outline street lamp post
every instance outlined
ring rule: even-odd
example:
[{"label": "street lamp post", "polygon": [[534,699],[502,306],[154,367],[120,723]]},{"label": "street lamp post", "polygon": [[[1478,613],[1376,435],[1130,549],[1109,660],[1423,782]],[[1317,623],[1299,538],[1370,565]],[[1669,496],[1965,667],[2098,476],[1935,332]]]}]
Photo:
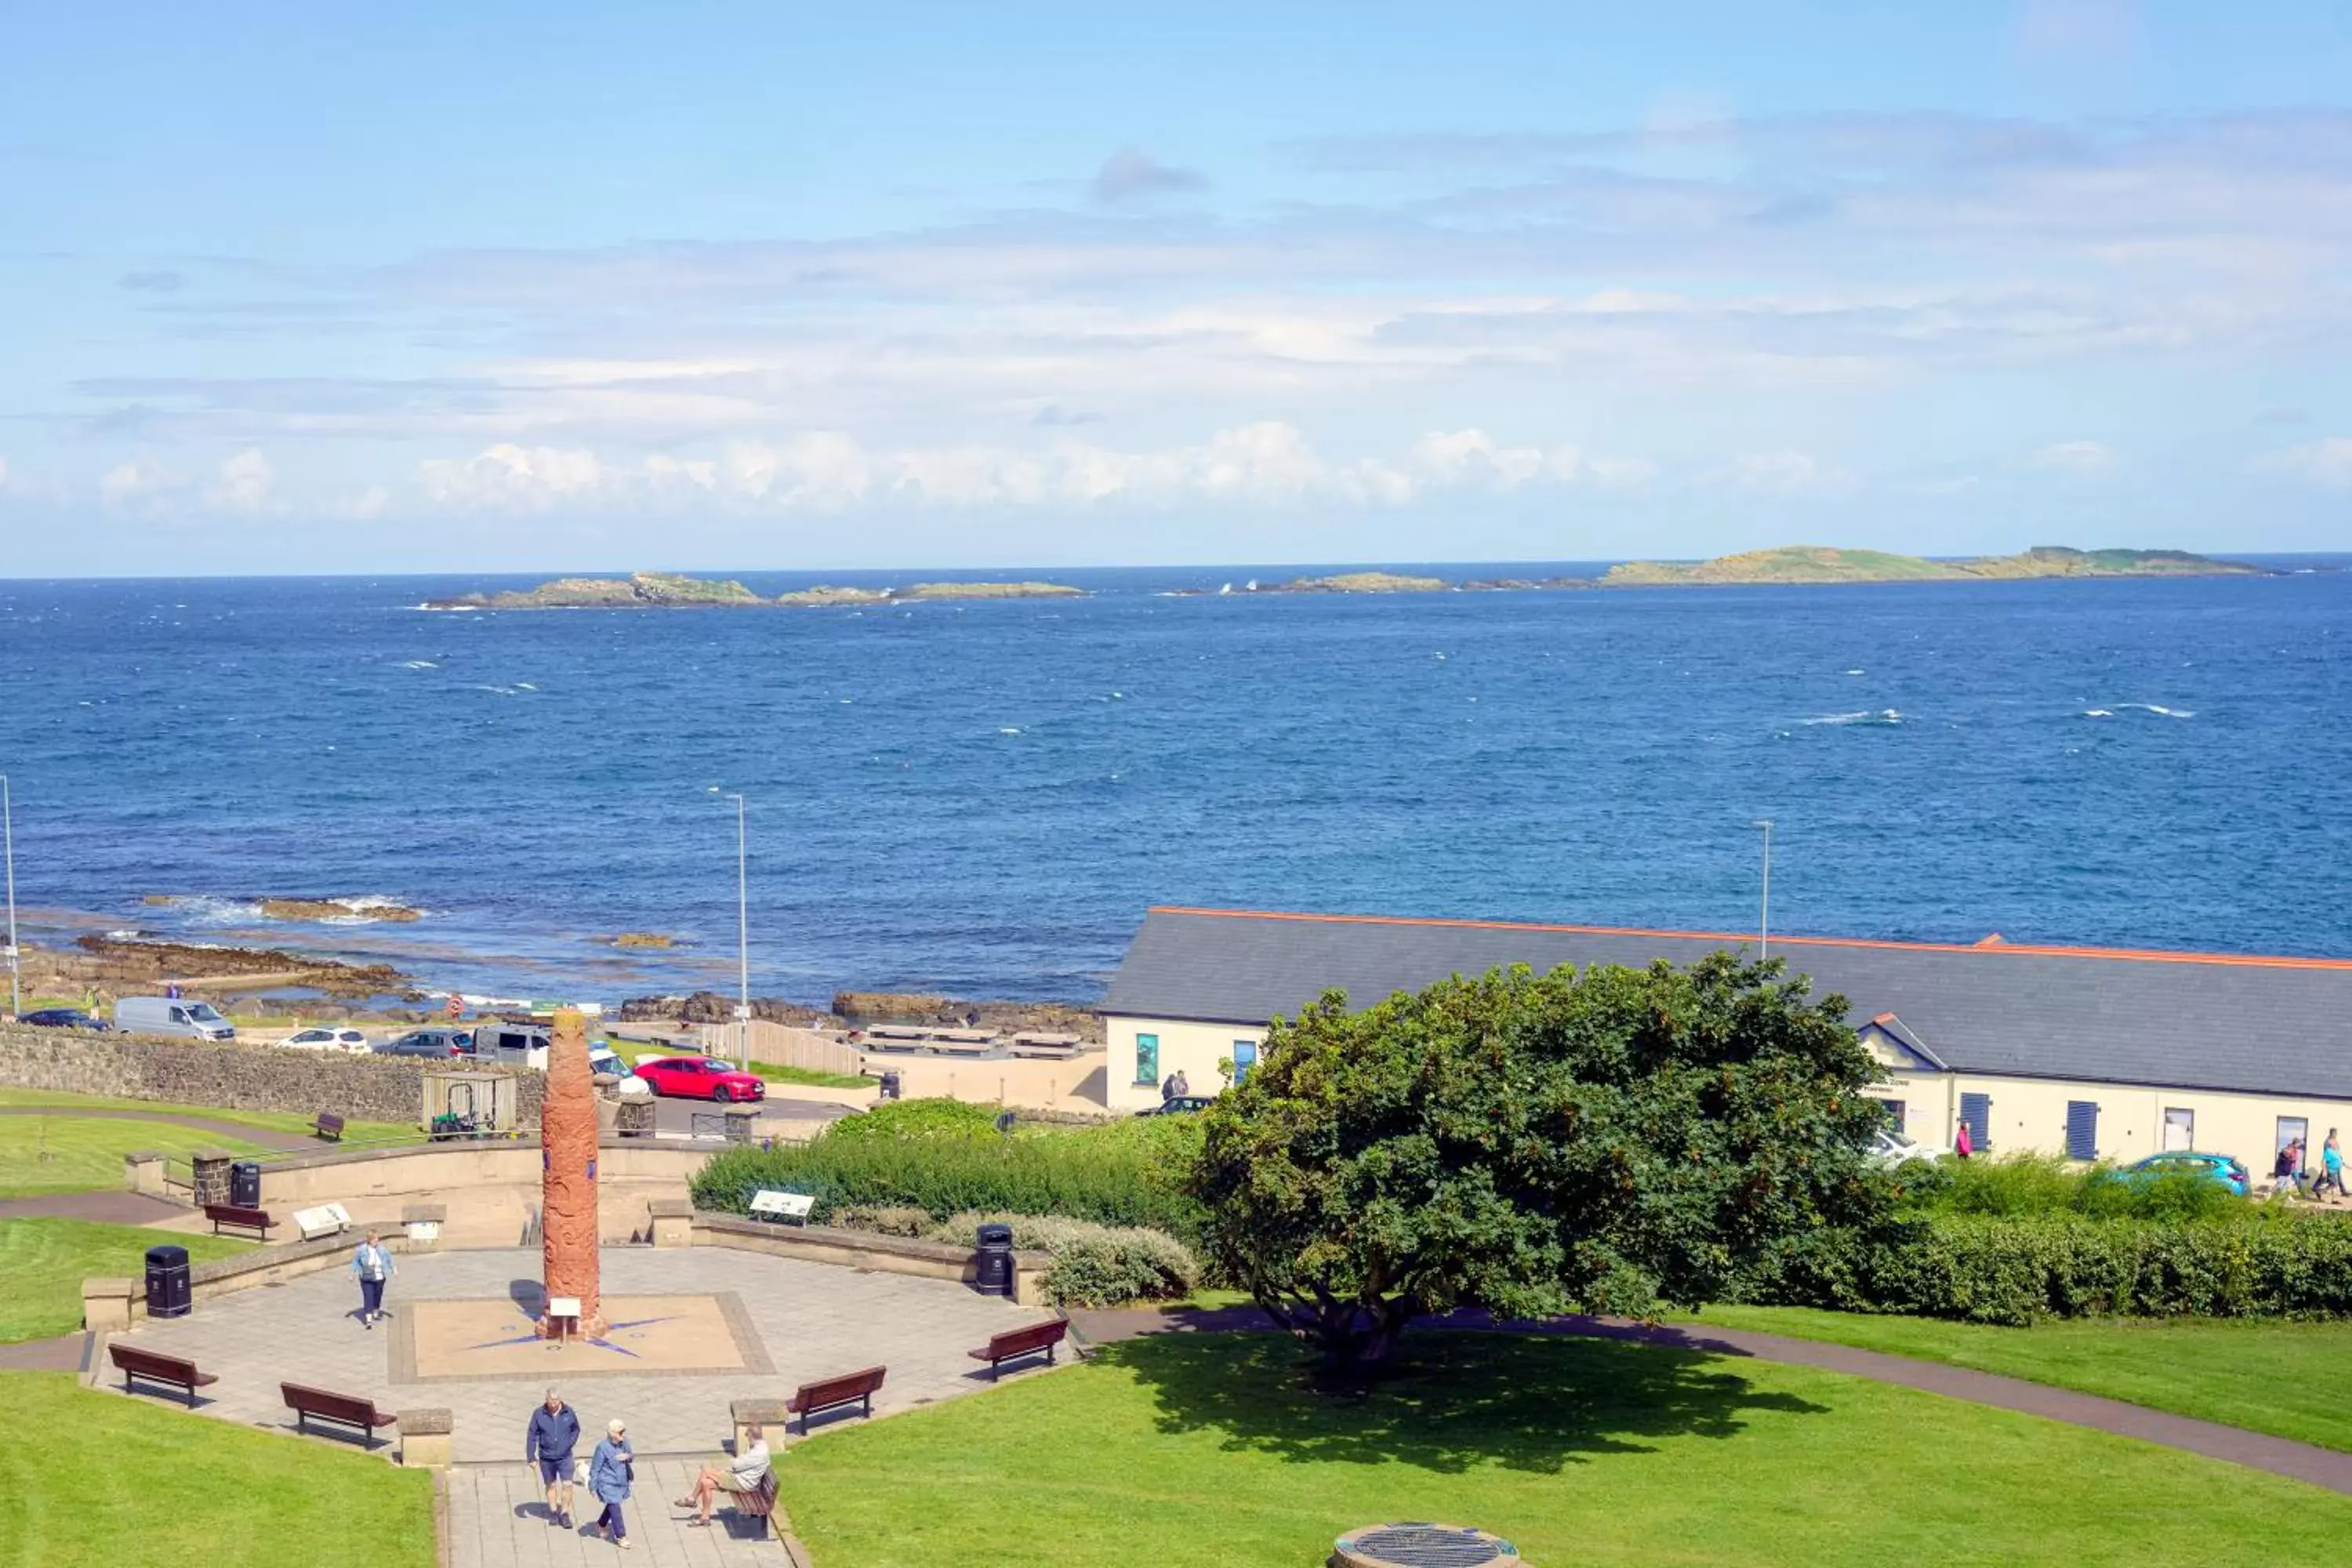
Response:
[{"label": "street lamp post", "polygon": [[1762,829],[1762,882],[1759,912],[1759,960],[1769,958],[1769,886],[1771,858],[1771,838],[1774,824],[1773,819],[1756,819],[1753,825]]},{"label": "street lamp post", "polygon": [[7,912],[7,940],[5,952],[10,973],[11,992],[10,1016],[21,1016],[21,963],[17,938],[13,867],[13,804],[7,774],[0,774],[0,841],[5,843],[5,879]]},{"label": "street lamp post", "polygon": [[741,1071],[750,1072],[749,1026],[751,1016],[748,975],[748,891],[747,872],[746,800],[742,794],[731,795],[738,807],[739,913],[739,1002],[736,1009],[739,1040],[739,1056]]}]

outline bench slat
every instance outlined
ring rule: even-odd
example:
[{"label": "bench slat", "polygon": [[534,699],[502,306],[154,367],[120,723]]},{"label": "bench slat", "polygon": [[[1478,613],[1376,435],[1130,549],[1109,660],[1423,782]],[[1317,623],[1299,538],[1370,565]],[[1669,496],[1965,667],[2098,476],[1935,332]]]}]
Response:
[{"label": "bench slat", "polygon": [[805,1434],[809,1416],[822,1411],[862,1401],[868,1417],[872,1414],[872,1395],[883,1386],[887,1367],[878,1365],[834,1378],[802,1385],[786,1404],[787,1410],[801,1415],[803,1430]]}]

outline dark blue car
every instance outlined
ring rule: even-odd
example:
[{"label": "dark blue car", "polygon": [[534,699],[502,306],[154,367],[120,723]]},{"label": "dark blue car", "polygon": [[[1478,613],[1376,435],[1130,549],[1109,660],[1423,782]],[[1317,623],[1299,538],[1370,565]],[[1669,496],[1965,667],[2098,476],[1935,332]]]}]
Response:
[{"label": "dark blue car", "polygon": [[2120,1170],[2120,1176],[2143,1178],[2174,1174],[2200,1175],[2221,1184],[2237,1196],[2245,1196],[2251,1192],[2248,1169],[2235,1158],[2221,1154],[2180,1151],[2171,1151],[2146,1157]]},{"label": "dark blue car", "polygon": [[48,1008],[25,1014],[19,1021],[24,1024],[36,1026],[103,1032],[110,1032],[110,1025],[83,1010],[71,1008]]}]

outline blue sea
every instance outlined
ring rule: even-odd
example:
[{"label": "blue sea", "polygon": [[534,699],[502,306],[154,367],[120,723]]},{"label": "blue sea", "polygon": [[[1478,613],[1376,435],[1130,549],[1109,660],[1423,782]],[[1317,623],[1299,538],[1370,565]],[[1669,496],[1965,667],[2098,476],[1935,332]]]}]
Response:
[{"label": "blue sea", "polygon": [[[749,796],[749,913],[754,991],[821,1001],[838,986],[935,988],[970,996],[1090,998],[1152,902],[1750,931],[1759,918],[1760,817],[1773,819],[1772,928],[1795,932],[1962,941],[1983,938],[2303,954],[2352,955],[2352,576],[2340,558],[2277,578],[1411,595],[1217,596],[1217,587],[1323,567],[1029,572],[1089,589],[1089,598],[775,612],[425,613],[423,599],[538,577],[0,582],[1,767],[14,785],[17,889],[31,941],[115,929],[392,959],[435,989],[594,999],[734,982],[737,791]],[[382,897],[425,910],[415,925],[267,922],[252,906],[261,896]],[[764,595],[823,581],[878,584],[977,574],[738,574]],[[1424,567],[1450,577],[1596,573],[1597,566]],[[609,939],[636,930],[677,937],[671,952],[624,955]]]}]

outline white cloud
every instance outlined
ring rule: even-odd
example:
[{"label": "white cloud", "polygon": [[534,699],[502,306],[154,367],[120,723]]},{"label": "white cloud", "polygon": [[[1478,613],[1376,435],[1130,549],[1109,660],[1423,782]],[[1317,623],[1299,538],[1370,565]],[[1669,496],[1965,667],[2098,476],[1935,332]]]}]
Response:
[{"label": "white cloud", "polygon": [[99,484],[101,500],[110,506],[133,504],[184,487],[185,480],[145,458],[134,458],[119,464],[103,475]]},{"label": "white cloud", "polygon": [[1842,495],[1856,488],[1854,476],[1809,453],[1791,449],[1742,455],[1733,465],[1733,480],[1740,489],[1785,497],[1814,497]]},{"label": "white cloud", "polygon": [[2263,456],[2255,465],[2259,471],[2292,478],[2332,489],[2352,489],[2352,435],[2327,437]]},{"label": "white cloud", "polygon": [[2084,478],[2097,477],[2113,471],[2118,465],[2118,456],[2107,446],[2095,441],[2077,439],[2053,443],[2041,447],[2029,458],[2028,466],[2035,468]]},{"label": "white cloud", "polygon": [[222,462],[215,483],[206,490],[205,503],[217,509],[238,511],[257,511],[268,506],[276,479],[274,468],[259,451],[248,448]]},{"label": "white cloud", "polygon": [[1222,430],[1193,445],[1128,452],[1066,437],[1032,448],[975,443],[875,450],[844,432],[811,432],[780,443],[736,442],[714,460],[656,454],[630,463],[607,459],[592,449],[492,446],[468,459],[430,459],[419,470],[423,495],[436,506],[455,510],[541,510],[562,506],[688,504],[707,499],[741,509],[835,511],[895,503],[928,507],[1079,507],[1113,501],[1276,506],[1318,502],[1396,506],[1446,489],[1507,492],[1535,485],[1566,486],[1588,481],[1619,489],[1645,483],[1656,471],[1645,458],[1588,458],[1574,445],[1509,446],[1475,428],[1423,435],[1402,456],[1336,458],[1322,453],[1296,425],[1270,419]]}]

